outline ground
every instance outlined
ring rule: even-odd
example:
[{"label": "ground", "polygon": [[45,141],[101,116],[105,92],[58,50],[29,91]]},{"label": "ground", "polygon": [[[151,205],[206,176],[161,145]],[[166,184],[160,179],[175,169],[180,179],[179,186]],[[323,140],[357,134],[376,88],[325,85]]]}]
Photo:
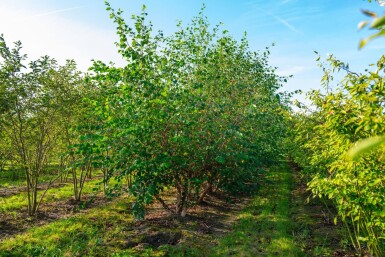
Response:
[{"label": "ground", "polygon": [[[296,170],[284,164],[270,169],[266,176],[261,178],[256,192],[251,196],[232,196],[219,192],[209,195],[201,205],[190,210],[186,218],[179,218],[170,214],[155,202],[148,208],[145,221],[135,221],[131,214],[130,200],[126,195],[108,201],[99,194],[92,197],[89,193],[81,204],[68,199],[49,201],[42,206],[41,214],[32,220],[23,214],[23,209],[1,212],[0,231],[0,256],[354,256],[349,243],[341,238],[346,238],[341,225],[333,223],[333,212],[326,202],[310,198],[310,203],[306,203],[310,196],[303,179]],[[165,195],[165,200],[170,200],[169,196]]]}]

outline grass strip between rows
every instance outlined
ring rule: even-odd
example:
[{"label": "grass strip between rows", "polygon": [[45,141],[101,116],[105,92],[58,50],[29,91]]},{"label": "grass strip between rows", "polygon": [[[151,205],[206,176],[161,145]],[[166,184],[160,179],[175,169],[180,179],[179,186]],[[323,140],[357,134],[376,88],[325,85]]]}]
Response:
[{"label": "grass strip between rows", "polygon": [[[85,214],[80,214],[70,218],[56,221],[41,227],[32,228],[27,232],[5,240],[0,244],[0,256],[289,256],[301,256],[301,252],[295,243],[291,233],[293,225],[289,215],[292,174],[287,166],[278,168],[272,168],[257,194],[250,203],[239,215],[233,226],[232,231],[220,238],[207,238],[208,244],[195,246],[192,242],[197,241],[192,238],[175,246],[163,245],[158,248],[148,248],[138,249],[127,247],[127,239],[135,236],[134,221],[132,217],[127,199],[119,199],[102,207],[96,208]],[[194,232],[183,230],[183,237],[189,238]]]},{"label": "grass strip between rows", "polygon": [[233,231],[219,241],[219,245],[214,250],[214,256],[301,256],[300,250],[296,245],[291,232],[294,225],[290,216],[290,205],[292,178],[291,169],[285,165],[273,167],[266,178],[259,191],[250,204],[242,213]]}]

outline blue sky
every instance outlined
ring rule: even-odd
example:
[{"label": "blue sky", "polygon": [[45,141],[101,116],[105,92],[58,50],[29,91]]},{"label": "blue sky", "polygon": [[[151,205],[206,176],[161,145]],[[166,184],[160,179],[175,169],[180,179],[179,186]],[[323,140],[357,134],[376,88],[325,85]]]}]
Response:
[{"label": "blue sky", "polygon": [[[203,3],[207,6],[205,13],[213,25],[222,22],[234,37],[240,38],[246,30],[252,50],[259,51],[275,42],[276,46],[271,49],[270,64],[278,68],[278,73],[282,75],[292,74],[294,78],[289,81],[285,88],[290,91],[298,89],[308,90],[312,88],[320,88],[321,69],[316,66],[314,49],[324,57],[331,53],[350,64],[351,69],[361,71],[369,64],[375,62],[385,50],[385,39],[379,39],[372,42],[362,50],[357,49],[359,40],[368,35],[368,31],[357,31],[357,24],[366,18],[359,10],[368,9],[383,14],[385,9],[375,2],[371,4],[363,0],[242,0],[233,1],[227,0],[155,0],[150,1],[130,0],[111,0],[111,5],[116,8],[122,8],[128,17],[134,13],[139,13],[142,5],[146,4],[149,17],[156,29],[160,29],[169,34],[175,31],[176,20],[181,20],[187,23],[198,13]],[[0,33],[3,33],[9,43],[20,39],[24,46],[24,51],[33,59],[46,54],[63,61],[68,58],[75,59],[83,70],[90,66],[92,58],[121,63],[113,43],[116,38],[113,25],[101,0],[69,0],[65,1],[53,0],[0,0]]]}]

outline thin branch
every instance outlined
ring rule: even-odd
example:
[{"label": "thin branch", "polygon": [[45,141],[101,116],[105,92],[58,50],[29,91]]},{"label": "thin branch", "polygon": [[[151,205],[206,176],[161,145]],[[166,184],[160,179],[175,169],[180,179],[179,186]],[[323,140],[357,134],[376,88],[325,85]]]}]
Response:
[{"label": "thin branch", "polygon": [[175,213],[164,201],[164,200],[157,195],[155,195],[156,200],[160,202],[162,204],[163,208],[170,212],[170,213],[175,214]]}]

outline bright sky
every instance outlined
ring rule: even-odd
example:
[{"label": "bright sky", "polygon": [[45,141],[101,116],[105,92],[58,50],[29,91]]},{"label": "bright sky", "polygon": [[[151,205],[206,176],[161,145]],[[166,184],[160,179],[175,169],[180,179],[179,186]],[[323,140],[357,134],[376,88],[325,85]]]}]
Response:
[{"label": "bright sky", "polygon": [[[382,14],[385,10],[376,3],[369,4],[366,0],[241,0],[234,1],[226,0],[154,0],[150,1],[136,0],[110,0],[111,4],[115,9],[122,8],[128,19],[132,13],[140,13],[141,7],[144,3],[156,30],[161,29],[167,34],[174,32],[177,19],[187,23],[198,13],[203,3],[206,3],[206,13],[212,25],[223,22],[232,35],[239,39],[246,30],[252,50],[262,50],[273,43],[277,45],[271,49],[270,65],[278,67],[279,75],[295,75],[284,88],[290,91],[298,89],[307,90],[311,88],[319,88],[322,72],[315,61],[316,57],[313,51],[317,51],[324,57],[331,53],[350,64],[351,69],[360,71],[376,61],[385,50],[385,39],[379,39],[372,42],[362,50],[357,49],[359,40],[368,35],[368,31],[357,31],[357,24],[366,18],[359,10],[368,9]],[[28,54],[31,60],[43,55],[48,55],[62,62],[66,59],[75,59],[81,69],[86,70],[91,64],[91,59],[121,63],[113,42],[116,40],[114,26],[107,13],[102,0],[0,0],[0,30],[8,43],[20,40],[24,46],[24,53]]]}]

